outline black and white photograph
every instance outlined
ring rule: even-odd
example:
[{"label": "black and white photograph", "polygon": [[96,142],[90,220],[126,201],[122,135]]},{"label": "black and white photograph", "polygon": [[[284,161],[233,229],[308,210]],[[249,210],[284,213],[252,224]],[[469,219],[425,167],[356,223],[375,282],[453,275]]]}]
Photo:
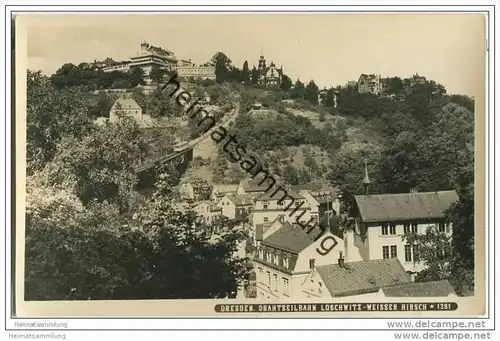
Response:
[{"label": "black and white photograph", "polygon": [[[458,299],[481,297],[477,311],[485,311],[485,216],[477,207],[478,198],[484,201],[484,182],[477,186],[478,154],[485,153],[484,144],[485,101],[485,14],[470,13],[278,14],[62,14],[54,15],[20,14],[13,19],[16,35],[17,84],[26,100],[16,113],[17,129],[25,134],[25,146],[17,145],[17,192],[25,212],[17,226],[24,252],[15,294],[22,302],[154,300],[168,304],[185,300],[184,310],[195,309],[199,301],[209,307],[200,315],[237,315],[241,312],[319,312],[394,310],[415,314],[456,310]],[[412,303],[376,308],[369,303],[387,300]],[[350,309],[337,304],[346,301],[364,303]],[[431,302],[450,302],[439,307]]]}]

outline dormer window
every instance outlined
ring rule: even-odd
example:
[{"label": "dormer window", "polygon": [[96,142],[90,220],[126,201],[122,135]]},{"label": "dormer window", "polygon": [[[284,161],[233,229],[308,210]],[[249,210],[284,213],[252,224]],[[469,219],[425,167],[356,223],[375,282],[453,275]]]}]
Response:
[{"label": "dormer window", "polygon": [[269,202],[268,201],[264,201],[263,204],[263,209],[267,210],[269,205]]},{"label": "dormer window", "polygon": [[383,224],[381,227],[381,234],[384,235],[388,235],[388,226],[387,224]]}]

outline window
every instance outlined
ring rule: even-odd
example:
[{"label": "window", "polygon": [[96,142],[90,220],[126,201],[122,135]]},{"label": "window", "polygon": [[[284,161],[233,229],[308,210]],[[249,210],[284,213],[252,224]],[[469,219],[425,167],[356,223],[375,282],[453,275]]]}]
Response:
[{"label": "window", "polygon": [[269,271],[267,271],[268,283],[269,286],[271,286],[271,275]]},{"label": "window", "polygon": [[259,250],[259,258],[263,260],[264,258],[264,254],[263,250]]},{"label": "window", "polygon": [[405,262],[412,262],[412,249],[411,245],[405,245]]},{"label": "window", "polygon": [[264,201],[263,204],[263,209],[267,210],[269,205],[269,202],[268,201]]},{"label": "window", "polygon": [[385,224],[381,226],[382,234],[383,235],[388,235],[388,226]]},{"label": "window", "polygon": [[296,207],[298,207],[301,203],[302,202],[296,201],[295,204]]},{"label": "window", "polygon": [[263,269],[260,267],[258,268],[259,274],[262,278],[263,273]]},{"label": "window", "polygon": [[290,267],[289,266],[289,259],[285,258],[283,260],[283,266],[286,268]]},{"label": "window", "polygon": [[389,257],[389,246],[384,246],[383,245],[382,250],[383,259],[388,259]]},{"label": "window", "polygon": [[404,234],[409,234],[410,232],[410,225],[409,223],[405,223],[404,226]]},{"label": "window", "polygon": [[267,251],[267,255],[266,259],[267,257],[267,262],[270,263],[271,263],[272,259],[272,254],[268,252]]},{"label": "window", "polygon": [[310,259],[309,262],[310,269],[313,269],[315,264],[315,259]]},{"label": "window", "polygon": [[283,278],[284,292],[285,294],[289,294],[289,280],[285,278]]},{"label": "window", "polygon": [[395,235],[396,233],[396,225],[394,224],[390,224],[390,233],[391,235]]},{"label": "window", "polygon": [[397,247],[396,245],[392,245],[390,248],[391,258],[397,258]]},{"label": "window", "polygon": [[269,218],[268,220],[268,217],[264,217],[263,220],[264,222],[268,222]]},{"label": "window", "polygon": [[414,262],[418,262],[419,260],[419,246],[417,245],[413,245],[413,260]]},{"label": "window", "polygon": [[411,232],[414,233],[418,233],[418,224],[412,224],[411,228]]},{"label": "window", "polygon": [[442,233],[446,232],[446,226],[445,222],[439,222],[438,228],[439,232],[443,232]]},{"label": "window", "polygon": [[277,291],[278,291],[278,275],[276,274],[273,275],[274,285],[274,290]]},{"label": "window", "polygon": [[446,225],[446,233],[450,233],[451,231],[451,226],[449,222],[447,222]]},{"label": "window", "polygon": [[278,255],[274,255],[274,263],[275,265],[279,265],[279,259]]}]

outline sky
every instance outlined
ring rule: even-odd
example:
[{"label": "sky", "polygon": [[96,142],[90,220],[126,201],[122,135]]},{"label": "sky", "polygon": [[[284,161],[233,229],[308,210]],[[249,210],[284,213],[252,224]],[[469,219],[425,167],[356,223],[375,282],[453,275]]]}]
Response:
[{"label": "sky", "polygon": [[125,60],[137,53],[143,41],[173,51],[178,58],[189,59],[196,63],[205,63],[217,52],[224,52],[239,68],[246,59],[251,67],[258,64],[258,59],[262,50],[268,64],[273,61],[294,81],[298,78],[305,83],[313,79],[320,88],[341,85],[359,78],[360,73],[375,73],[387,77],[393,76],[408,77],[417,73],[444,85],[450,93],[457,93],[475,96],[479,78],[484,83],[484,70],[480,67],[484,60],[485,40],[485,16],[477,14],[246,14],[143,14],[139,15],[107,14],[98,15],[70,14],[35,16],[19,19],[19,25],[25,25],[27,34],[27,69],[39,70],[52,75],[63,63],[77,63],[104,59],[110,57],[116,60]]}]

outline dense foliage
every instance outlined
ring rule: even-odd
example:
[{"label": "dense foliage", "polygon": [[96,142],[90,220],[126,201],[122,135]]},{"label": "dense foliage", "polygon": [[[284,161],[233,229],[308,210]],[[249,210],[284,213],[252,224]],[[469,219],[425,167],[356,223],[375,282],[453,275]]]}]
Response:
[{"label": "dense foliage", "polygon": [[[172,188],[179,182],[179,175],[172,166],[164,165],[158,169],[156,186],[153,194],[138,192],[135,168],[148,153],[146,133],[132,120],[119,114],[119,121],[101,126],[93,124],[98,98],[79,86],[58,88],[39,73],[28,72],[28,175],[27,179],[25,296],[27,300],[143,299],[160,298],[211,298],[232,297],[246,278],[247,261],[233,256],[246,236],[242,231],[231,229],[214,239],[210,231],[199,225],[195,215],[178,211],[173,202]],[[223,220],[219,229],[223,230],[227,225]]]},{"label": "dense foliage", "polygon": [[[156,193],[151,198],[135,191],[134,166],[149,155],[148,138],[132,121],[122,118],[118,124],[99,127],[92,125],[93,117],[106,116],[115,98],[111,95],[94,95],[89,90],[112,88],[132,88],[144,82],[142,71],[102,73],[84,64],[65,64],[49,79],[38,73],[28,73],[28,169],[27,249],[26,286],[30,299],[67,299],[140,298],[148,292],[152,297],[183,298],[223,297],[231,294],[246,276],[244,261],[230,257],[243,237],[240,231],[230,231],[218,241],[208,241],[203,230],[191,229],[196,217],[178,212],[172,206],[172,194],[168,190],[178,181],[171,168],[162,169]],[[444,86],[417,74],[408,78],[392,77],[383,79],[383,91],[380,95],[358,93],[356,82],[320,91],[314,81],[292,80],[284,74],[280,88],[266,89],[256,84],[257,69],[246,61],[240,70],[223,52],[217,52],[210,61],[215,65],[217,85],[210,81],[198,82],[192,89],[196,98],[210,98],[210,103],[227,109],[216,113],[218,122],[238,101],[240,113],[229,129],[249,152],[259,156],[265,166],[288,184],[302,184],[326,177],[341,191],[342,207],[350,213],[355,195],[363,193],[364,161],[367,161],[372,193],[403,193],[411,190],[432,191],[455,189],[460,199],[446,214],[454,226],[452,238],[431,230],[422,236],[406,235],[408,241],[422,244],[418,258],[429,266],[416,280],[449,279],[460,295],[470,293],[474,285],[474,100],[466,96],[447,93]],[[132,89],[131,96],[153,117],[169,119],[183,116],[182,109],[159,90],[149,96]],[[236,183],[247,175],[235,163],[231,163],[225,153],[220,153],[213,159],[212,170],[213,181],[220,183]],[[187,138],[199,137],[202,131],[189,121]],[[151,76],[157,84],[164,78],[164,73],[158,69]],[[253,114],[251,110],[256,103],[263,107],[265,114]],[[156,138],[167,149],[171,139],[161,136]],[[336,233],[341,230],[341,223],[334,222]],[[74,264],[67,264],[64,259],[75,259]]]}]

